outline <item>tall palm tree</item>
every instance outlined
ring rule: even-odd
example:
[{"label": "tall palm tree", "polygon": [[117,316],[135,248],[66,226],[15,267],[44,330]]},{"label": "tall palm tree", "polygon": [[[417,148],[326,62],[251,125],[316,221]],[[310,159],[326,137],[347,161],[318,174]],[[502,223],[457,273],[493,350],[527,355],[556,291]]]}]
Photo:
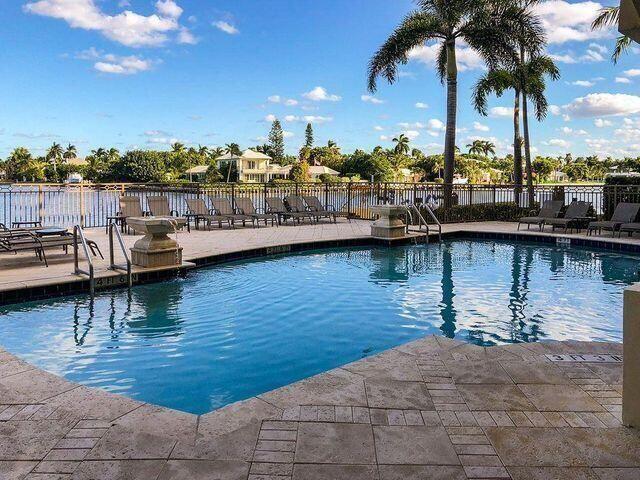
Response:
[{"label": "tall palm tree", "polygon": [[[514,135],[514,178],[516,202],[519,201],[522,184],[522,147],[524,143],[529,205],[533,205],[534,197],[531,161],[528,115],[528,98],[531,98],[537,119],[541,122],[546,116],[548,104],[545,94],[547,76],[553,80],[557,80],[561,74],[550,57],[537,54],[528,58],[523,62],[511,63],[498,69],[490,70],[479,79],[474,89],[473,102],[477,111],[483,115],[487,115],[487,98],[489,94],[494,93],[498,96],[502,96],[506,90],[513,90],[515,95],[513,121]],[[524,137],[520,137],[520,99],[522,95],[522,114],[524,129]]]},{"label": "tall palm tree", "polygon": [[179,142],[176,142],[171,145],[173,153],[181,153],[185,151],[185,146],[183,143]]},{"label": "tall palm tree", "polygon": [[408,15],[370,60],[368,86],[371,93],[377,90],[377,78],[382,75],[391,84],[398,79],[398,65],[408,63],[408,55],[413,49],[433,40],[440,43],[436,64],[439,77],[447,86],[447,118],[444,153],[445,161],[445,204],[450,206],[455,162],[455,139],[457,108],[457,83],[458,71],[456,57],[456,43],[462,41],[481,56],[490,67],[495,67],[499,61],[516,56],[514,31],[526,31],[532,39],[543,39],[543,30],[538,20],[530,13],[511,0],[417,0],[418,9]]},{"label": "tall palm tree", "polygon": [[394,153],[397,155],[407,155],[410,149],[409,146],[410,139],[404,134],[400,134],[399,136],[392,139],[392,141],[396,144],[394,148]]},{"label": "tall palm tree", "polygon": [[483,141],[482,148],[482,153],[486,156],[488,157],[490,155],[495,155],[496,151],[496,146],[493,142],[489,141]]},{"label": "tall palm tree", "polygon": [[119,157],[119,151],[115,148],[112,147],[106,152],[106,156],[109,161],[114,161],[118,159]]},{"label": "tall palm tree", "polygon": [[91,154],[95,157],[96,157],[100,158],[105,156],[107,152],[106,151],[104,148],[100,147],[97,149],[95,149],[91,151]]},{"label": "tall palm tree", "polygon": [[[598,15],[593,21],[591,26],[592,30],[601,29],[618,24],[619,20],[620,10],[620,6],[612,6],[601,8]],[[620,58],[622,54],[626,52],[630,47],[632,43],[632,39],[624,34],[617,37],[615,47],[612,56],[613,63],[616,64]]]},{"label": "tall palm tree", "polygon": [[66,149],[63,154],[63,158],[66,159],[77,158],[77,150],[76,146],[69,143]]},{"label": "tall palm tree", "polygon": [[199,145],[198,150],[198,154],[204,157],[208,156],[209,154],[209,148],[206,146]]},{"label": "tall palm tree", "polygon": [[58,161],[62,158],[63,154],[63,149],[61,145],[55,142],[53,143],[46,153],[46,159],[51,162],[53,166],[54,174],[57,180],[57,165]]},{"label": "tall palm tree", "polygon": [[225,150],[221,147],[214,147],[210,149],[210,153],[209,154],[212,159],[214,159],[221,156],[225,153]]},{"label": "tall palm tree", "polygon": [[238,156],[242,154],[240,147],[237,143],[230,143],[225,145],[225,150],[224,148],[225,153],[227,153],[233,155]]}]

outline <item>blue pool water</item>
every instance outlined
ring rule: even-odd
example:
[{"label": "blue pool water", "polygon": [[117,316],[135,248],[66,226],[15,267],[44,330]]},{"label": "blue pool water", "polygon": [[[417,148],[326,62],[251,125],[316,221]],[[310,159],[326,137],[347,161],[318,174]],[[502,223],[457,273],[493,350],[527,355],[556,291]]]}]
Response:
[{"label": "blue pool water", "polygon": [[631,255],[545,245],[492,241],[458,240],[438,244],[391,248],[356,248],[320,251],[240,262],[199,270],[178,280],[101,293],[92,300],[86,295],[0,308],[0,343],[8,350],[42,368],[78,382],[183,411],[201,414],[432,333],[483,345],[556,339],[621,341],[622,288],[638,280],[639,258]]}]

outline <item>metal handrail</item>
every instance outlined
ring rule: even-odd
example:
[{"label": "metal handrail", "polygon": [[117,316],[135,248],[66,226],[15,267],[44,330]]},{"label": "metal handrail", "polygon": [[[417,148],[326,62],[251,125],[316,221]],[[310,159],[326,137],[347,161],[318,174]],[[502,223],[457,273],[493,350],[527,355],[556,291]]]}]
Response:
[{"label": "metal handrail", "polygon": [[[110,223],[108,228],[109,236],[109,245],[110,263],[109,270],[118,270],[126,272],[128,286],[132,287],[131,259],[130,258],[120,232],[115,223]],[[115,263],[114,249],[113,232],[115,232],[120,248],[125,259],[126,264],[125,266],[119,265]]]},{"label": "metal handrail", "polygon": [[[430,206],[426,204],[422,204],[422,208],[423,206],[429,214],[431,218],[437,226],[438,230],[439,241],[441,241],[442,237],[442,227],[441,223],[436,216]],[[416,210],[420,216],[424,220],[420,211],[418,207],[414,204],[411,205],[416,209]],[[426,219],[425,222],[426,224]]]},{"label": "metal handrail", "polygon": [[[93,262],[91,257],[86,239],[80,225],[75,225],[73,230],[74,242],[74,273],[77,275],[83,274],[89,276],[90,294],[93,296],[95,292],[95,283]],[[82,245],[85,257],[89,266],[88,270],[84,270],[79,267],[79,256],[78,239]]]}]

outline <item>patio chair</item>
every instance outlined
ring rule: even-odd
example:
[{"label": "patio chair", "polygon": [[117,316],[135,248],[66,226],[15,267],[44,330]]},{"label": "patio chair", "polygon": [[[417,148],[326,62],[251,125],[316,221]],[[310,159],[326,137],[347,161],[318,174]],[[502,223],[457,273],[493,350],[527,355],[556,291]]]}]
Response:
[{"label": "patio chair", "polygon": [[337,213],[333,205],[327,205],[327,208],[323,207],[319,199],[315,196],[302,196],[307,205],[309,211],[317,215],[316,220],[319,220],[319,218],[329,218],[329,220],[333,219],[333,223],[337,223]]},{"label": "patio chair", "polygon": [[120,225],[123,232],[127,229],[127,218],[138,217],[142,217],[148,214],[142,210],[140,198],[136,196],[119,196],[119,210],[116,215],[107,217],[107,224],[105,228],[107,232],[109,224],[113,222]]},{"label": "patio chair", "polygon": [[597,221],[588,223],[587,235],[597,231],[599,235],[604,230],[610,230],[613,237],[616,231],[618,231],[623,224],[629,224],[635,221],[639,211],[640,211],[640,204],[636,203],[630,203],[622,202],[617,205],[611,218],[609,221]]},{"label": "patio chair", "polygon": [[546,219],[557,218],[564,204],[563,200],[557,201],[553,201],[549,200],[544,202],[538,214],[534,216],[524,217],[520,218],[518,224],[518,231],[520,228],[521,224],[526,224],[529,231],[531,225],[537,225],[540,231],[541,230]]},{"label": "patio chair", "polygon": [[295,213],[299,215],[298,217],[299,221],[304,218],[308,218],[312,222],[318,218],[318,217],[311,212],[309,210],[300,196],[296,195],[290,195],[284,198],[284,202],[289,212]]},{"label": "patio chair", "polygon": [[255,220],[252,216],[237,212],[233,207],[229,199],[222,197],[217,197],[211,199],[216,215],[230,219],[232,228],[235,228],[235,221],[241,221],[243,226],[245,226],[247,221],[251,221],[253,227],[255,228]]},{"label": "patio chair", "polygon": [[591,206],[590,202],[573,200],[567,208],[566,212],[562,218],[550,218],[545,220],[543,226],[548,225],[552,225],[552,231],[554,231],[558,228],[564,228],[565,234],[569,229],[573,230],[575,228],[578,230],[588,219],[587,215]]},{"label": "patio chair", "polygon": [[264,220],[266,227],[270,219],[272,226],[277,225],[278,218],[277,214],[271,213],[259,213],[254,204],[251,198],[247,197],[236,197],[235,200],[236,207],[238,211],[245,215],[251,216],[256,220],[256,224],[259,226],[260,220]]},{"label": "patio chair", "polygon": [[205,221],[210,230],[211,224],[216,221],[221,229],[222,227],[222,223],[226,221],[231,228],[231,219],[217,215],[213,209],[209,209],[202,198],[187,198],[186,201],[188,209],[187,218],[193,217],[195,220],[197,230],[200,221]]},{"label": "patio chair", "polygon": [[291,218],[294,224],[297,218],[299,223],[301,218],[308,218],[312,221],[312,217],[309,212],[300,212],[290,211],[285,205],[282,199],[278,197],[266,197],[265,201],[266,201],[267,208],[266,213],[275,214],[278,218],[279,223],[283,220],[286,222],[288,218]]},{"label": "patio chair", "polygon": [[626,223],[621,225],[618,230],[618,236],[621,237],[622,232],[623,232],[627,233],[630,238],[634,234],[632,233],[636,233],[640,232],[640,223],[636,222],[629,222],[631,223]]},{"label": "patio chair", "polygon": [[[156,217],[172,217],[179,218],[179,214],[178,211],[170,209],[168,197],[164,196],[147,196],[147,203],[149,210],[149,215]],[[186,222],[187,229],[190,233],[190,227],[188,222]]]},{"label": "patio chair", "polygon": [[[40,237],[32,231],[24,230],[13,230],[15,231],[4,232],[0,237],[0,252],[7,252],[16,254],[20,252],[33,250],[41,262],[44,261],[46,267],[48,267],[48,261],[45,253],[45,249],[52,248],[62,248],[65,253],[68,253],[68,246],[75,246],[75,238],[71,233],[67,233],[60,235]],[[87,240],[87,245],[94,256],[99,256],[104,259],[103,255],[95,241]]]}]

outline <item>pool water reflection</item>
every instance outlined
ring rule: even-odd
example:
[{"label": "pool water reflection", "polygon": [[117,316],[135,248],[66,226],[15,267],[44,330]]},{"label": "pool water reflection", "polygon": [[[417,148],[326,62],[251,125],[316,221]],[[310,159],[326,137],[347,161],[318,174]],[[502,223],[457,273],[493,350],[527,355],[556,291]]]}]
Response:
[{"label": "pool water reflection", "polygon": [[172,281],[101,293],[93,299],[82,296],[3,307],[0,311],[0,337],[4,348],[42,368],[78,382],[153,403],[194,413],[203,413],[432,333],[483,345],[556,339],[621,341],[622,288],[638,280],[638,257],[617,253],[544,245],[493,241],[459,240],[436,245],[387,248],[355,248],[312,252],[235,263],[192,272],[186,277]]}]

